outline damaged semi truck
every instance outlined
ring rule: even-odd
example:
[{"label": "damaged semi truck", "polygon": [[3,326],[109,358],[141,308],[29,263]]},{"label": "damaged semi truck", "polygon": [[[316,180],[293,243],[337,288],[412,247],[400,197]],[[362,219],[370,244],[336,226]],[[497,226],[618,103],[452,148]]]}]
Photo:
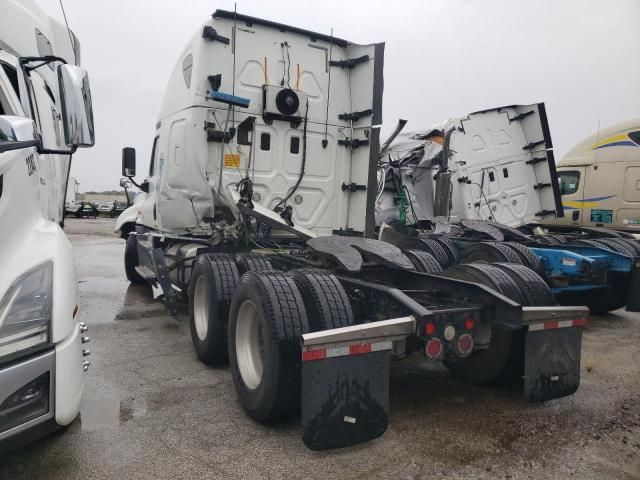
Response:
[{"label": "damaged semi truck", "polygon": [[[534,403],[573,394],[579,386],[581,337],[588,311],[585,307],[558,307],[547,284],[524,265],[514,269],[484,268],[485,282],[443,275],[434,257],[424,251],[404,250],[376,238],[375,216],[382,110],[384,44],[358,45],[336,37],[218,9],[186,46],[170,78],[157,126],[148,178],[138,185],[146,197],[121,215],[115,228],[126,240],[124,265],[129,281],[157,286],[170,313],[176,314],[181,304],[188,304],[191,337],[199,360],[210,365],[229,363],[239,401],[250,416],[261,423],[301,413],[304,443],[311,449],[322,450],[364,442],[384,434],[388,422],[390,361],[418,352],[428,361],[442,361],[455,376],[476,383],[490,383],[522,375],[524,396]],[[135,177],[135,149],[123,149],[123,176]]]},{"label": "damaged semi truck", "polygon": [[[640,311],[640,244],[630,234],[603,228],[556,225],[563,213],[545,107],[541,104],[515,105],[476,112],[450,120],[434,129],[397,135],[392,143],[384,146],[378,169],[379,184],[376,199],[376,225],[382,228],[379,237],[402,248],[426,251],[435,257],[443,269],[458,263],[492,262],[525,265],[543,277],[561,304],[582,304],[597,312],[605,312],[626,306],[629,311]],[[478,268],[474,266],[459,266],[450,272],[472,278]]]},{"label": "damaged semi truck", "polygon": [[64,25],[47,15],[31,0],[0,0],[0,246],[0,428],[0,452],[15,448],[32,438],[71,423],[80,411],[85,372],[89,366],[86,327],[77,321],[78,305],[77,279],[71,245],[62,229],[65,207],[65,194],[72,155],[78,147],[91,147],[94,142],[92,107],[87,72],[80,67],[80,46],[76,37]]}]

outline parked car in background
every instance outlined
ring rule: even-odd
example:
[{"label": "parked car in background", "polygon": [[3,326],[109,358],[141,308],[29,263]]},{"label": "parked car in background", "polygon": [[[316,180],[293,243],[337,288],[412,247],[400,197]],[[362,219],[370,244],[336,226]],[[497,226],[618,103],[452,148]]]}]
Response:
[{"label": "parked car in background", "polygon": [[75,215],[77,211],[78,211],[80,207],[80,203],[75,201],[67,201],[69,202],[65,202],[65,215]]},{"label": "parked car in background", "polygon": [[90,202],[84,201],[80,202],[80,206],[75,213],[76,218],[92,218],[90,217],[97,218],[99,214],[98,209]]},{"label": "parked car in background", "polygon": [[114,207],[114,202],[102,202],[97,205],[98,214],[110,215],[112,210]]}]

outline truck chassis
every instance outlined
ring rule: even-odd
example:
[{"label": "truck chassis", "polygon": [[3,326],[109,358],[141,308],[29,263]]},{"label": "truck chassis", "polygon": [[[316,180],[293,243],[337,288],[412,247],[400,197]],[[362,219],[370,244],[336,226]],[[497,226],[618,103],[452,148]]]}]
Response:
[{"label": "truck chassis", "polygon": [[[386,431],[388,416],[389,362],[419,351],[429,361],[442,361],[456,377],[475,383],[494,383],[522,376],[525,398],[536,403],[572,394],[579,387],[581,336],[589,310],[584,307],[557,307],[547,284],[521,264],[518,271],[501,270],[491,265],[478,266],[487,280],[484,284],[464,275],[451,275],[434,266],[431,273],[424,265],[433,265],[433,256],[416,250],[403,250],[387,242],[360,237],[336,236],[311,238],[239,203],[245,224],[254,226],[252,241],[225,242],[213,246],[208,239],[167,235],[139,226],[128,237],[125,258],[128,277],[134,283],[148,282],[161,289],[167,309],[175,316],[181,304],[188,304],[192,340],[199,359],[210,366],[229,362],[239,400],[251,418],[264,423],[301,412],[304,443],[314,451],[354,445],[377,437]],[[267,227],[281,230],[275,238],[256,235]],[[528,291],[522,280],[528,275]]]}]

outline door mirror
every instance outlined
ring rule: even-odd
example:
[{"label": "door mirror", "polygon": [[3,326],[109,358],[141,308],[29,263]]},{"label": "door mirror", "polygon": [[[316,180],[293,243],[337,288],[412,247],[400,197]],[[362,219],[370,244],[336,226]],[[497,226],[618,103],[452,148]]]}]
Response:
[{"label": "door mirror", "polygon": [[127,178],[121,178],[120,181],[120,187],[125,188],[123,189],[128,189],[132,187],[132,181]]},{"label": "door mirror", "polygon": [[90,87],[87,72],[83,68],[68,64],[58,65],[58,76],[62,106],[62,114],[65,138],[65,142],[68,147],[92,147],[95,143],[94,123]]},{"label": "door mirror", "polygon": [[135,148],[125,147],[122,151],[122,175],[126,177],[134,177],[136,174],[136,153]]},{"label": "door mirror", "polygon": [[12,116],[0,116],[0,153],[7,151],[21,149],[39,145],[39,140],[37,137],[35,123],[30,119],[24,117]]}]

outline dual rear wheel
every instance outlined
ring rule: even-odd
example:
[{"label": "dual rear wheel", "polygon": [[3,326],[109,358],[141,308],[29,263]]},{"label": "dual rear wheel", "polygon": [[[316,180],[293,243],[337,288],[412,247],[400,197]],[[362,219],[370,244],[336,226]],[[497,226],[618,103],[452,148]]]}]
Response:
[{"label": "dual rear wheel", "polygon": [[337,279],[327,272],[309,269],[294,270],[286,273],[273,270],[268,258],[250,254],[234,258],[226,255],[200,255],[195,263],[190,285],[190,324],[192,340],[199,359],[208,365],[220,365],[229,362],[232,377],[240,402],[251,417],[260,422],[267,422],[288,416],[299,409],[301,357],[300,336],[305,333],[353,324],[353,315],[348,296]]}]

